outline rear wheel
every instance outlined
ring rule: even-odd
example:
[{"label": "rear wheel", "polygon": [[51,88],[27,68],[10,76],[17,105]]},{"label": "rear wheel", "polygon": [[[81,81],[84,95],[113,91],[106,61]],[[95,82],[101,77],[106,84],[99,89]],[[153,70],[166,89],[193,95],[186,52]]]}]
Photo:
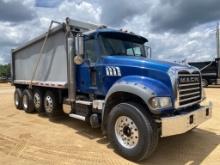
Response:
[{"label": "rear wheel", "polygon": [[45,112],[43,104],[43,92],[41,90],[37,89],[35,89],[33,94],[34,102],[34,106],[35,110],[39,113],[41,113]]},{"label": "rear wheel", "polygon": [[107,127],[107,134],[109,139],[111,143],[118,153],[128,159],[135,161],[139,161],[144,159],[148,157],[152,154],[156,147],[158,143],[159,136],[157,127],[155,123],[151,117],[142,106],[134,103],[120,103],[113,108],[109,115]]},{"label": "rear wheel", "polygon": [[31,91],[31,90],[26,89],[25,91],[24,89],[22,101],[24,111],[28,113],[33,113],[34,112],[34,108],[33,95]]},{"label": "rear wheel", "polygon": [[15,92],[14,93],[14,103],[16,108],[21,110],[22,108],[22,90],[20,88],[16,88]]},{"label": "rear wheel", "polygon": [[62,110],[60,105],[58,101],[58,97],[56,93],[51,91],[47,91],[44,97],[44,107],[46,114],[50,117],[55,117],[60,115],[61,113],[62,115]]}]

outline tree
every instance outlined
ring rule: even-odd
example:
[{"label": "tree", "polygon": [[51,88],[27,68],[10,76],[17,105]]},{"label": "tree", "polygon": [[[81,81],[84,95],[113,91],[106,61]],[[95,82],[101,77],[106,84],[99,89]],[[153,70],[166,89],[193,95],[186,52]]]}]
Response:
[{"label": "tree", "polygon": [[0,77],[10,77],[11,76],[10,65],[11,64],[1,65],[0,63]]}]

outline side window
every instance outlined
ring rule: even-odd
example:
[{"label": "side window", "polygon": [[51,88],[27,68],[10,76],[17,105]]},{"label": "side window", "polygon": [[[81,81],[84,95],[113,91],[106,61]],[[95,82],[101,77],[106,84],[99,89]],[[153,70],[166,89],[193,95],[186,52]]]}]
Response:
[{"label": "side window", "polygon": [[95,40],[93,39],[88,39],[90,40],[86,40],[85,43],[85,54],[88,59],[91,63],[95,63],[97,59],[97,56],[95,50]]},{"label": "side window", "polygon": [[133,56],[134,55],[133,50],[132,48],[128,48],[127,51],[127,55],[129,55]]},{"label": "side window", "polygon": [[133,48],[129,48],[125,51],[127,51],[127,55],[134,56],[141,56],[142,55],[141,48],[139,47],[135,47]]},{"label": "side window", "polygon": [[133,49],[136,56],[141,56],[142,55],[140,47],[137,47],[133,48]]}]

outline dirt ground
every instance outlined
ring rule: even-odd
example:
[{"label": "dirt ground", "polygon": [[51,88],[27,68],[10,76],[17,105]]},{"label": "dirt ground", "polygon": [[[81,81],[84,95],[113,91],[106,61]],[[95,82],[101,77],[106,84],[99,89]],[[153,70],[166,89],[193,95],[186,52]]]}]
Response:
[{"label": "dirt ground", "polygon": [[[55,121],[50,121],[47,117],[36,114],[28,114],[23,111],[17,110],[15,109],[13,101],[13,94],[14,88],[7,84],[0,84],[0,164],[8,165],[9,164],[24,164],[28,165],[35,164],[114,164],[136,164],[117,155],[109,144],[105,137],[103,137],[99,129],[93,129],[85,123],[71,118],[66,117]],[[147,160],[140,163],[143,164],[213,164],[220,164],[220,88],[214,87],[210,87],[206,89],[207,100],[211,100],[213,103],[213,117],[209,120],[191,132],[181,135],[161,139],[155,153]]]}]

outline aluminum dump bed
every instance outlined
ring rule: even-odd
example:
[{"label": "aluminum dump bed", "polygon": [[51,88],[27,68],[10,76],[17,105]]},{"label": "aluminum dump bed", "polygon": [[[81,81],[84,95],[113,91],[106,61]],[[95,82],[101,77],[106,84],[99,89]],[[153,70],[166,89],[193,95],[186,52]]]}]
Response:
[{"label": "aluminum dump bed", "polygon": [[[66,43],[65,39],[65,35],[64,28],[60,25],[53,29],[52,29],[45,45],[42,55],[41,59],[36,70],[35,76],[33,78],[33,85],[46,86],[53,86],[58,87],[65,88],[67,83],[67,60],[65,44]],[[29,84],[32,79],[34,72],[35,67],[39,57],[41,48],[44,42],[45,34],[27,43],[26,45],[12,51],[13,75],[13,80],[15,84]]]},{"label": "aluminum dump bed", "polygon": [[12,79],[14,84],[30,84],[40,86],[59,88],[67,88],[68,79],[67,66],[67,59],[68,57],[66,53],[66,38],[65,33],[67,24],[73,29],[83,32],[95,29],[100,26],[94,24],[81,22],[67,18],[65,23],[59,25],[53,28],[51,28],[43,50],[41,55],[41,49],[47,35],[46,33],[28,42],[22,46],[12,50]]}]

